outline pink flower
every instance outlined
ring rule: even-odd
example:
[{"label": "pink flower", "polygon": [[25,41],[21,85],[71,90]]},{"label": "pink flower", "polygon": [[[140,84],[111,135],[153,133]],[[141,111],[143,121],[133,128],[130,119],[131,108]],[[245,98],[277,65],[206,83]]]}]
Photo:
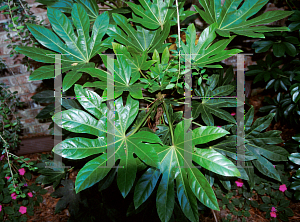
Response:
[{"label": "pink flower", "polygon": [[280,184],[279,190],[283,192],[284,192],[288,189],[287,188],[285,184],[281,185]]},{"label": "pink flower", "polygon": [[242,187],[243,185],[243,181],[240,179],[239,179],[236,181],[235,182],[237,186],[238,187]]},{"label": "pink flower", "polygon": [[3,154],[0,158],[0,162],[1,161],[4,159],[4,155]]},{"label": "pink flower", "polygon": [[16,193],[15,192],[11,194],[12,199],[16,199],[17,197]]},{"label": "pink flower", "polygon": [[274,218],[276,218],[276,213],[274,212],[270,212],[270,216]]},{"label": "pink flower", "polygon": [[2,210],[2,205],[0,205],[0,213]]},{"label": "pink flower", "polygon": [[29,197],[33,197],[33,196],[32,192],[29,192],[28,195]]},{"label": "pink flower", "polygon": [[221,128],[221,126],[216,126],[219,127]]},{"label": "pink flower", "polygon": [[275,167],[277,166],[273,165],[275,169]]},{"label": "pink flower", "polygon": [[25,214],[27,211],[27,207],[21,206],[19,210],[19,211],[21,214]]},{"label": "pink flower", "polygon": [[272,207],[271,210],[271,212],[276,212],[277,211],[275,207]]},{"label": "pink flower", "polygon": [[231,112],[231,116],[235,116],[236,114],[234,111],[232,114]]},{"label": "pink flower", "polygon": [[9,177],[4,177],[8,180],[11,178]]},{"label": "pink flower", "polygon": [[25,170],[26,169],[22,168],[18,170],[20,175],[24,175],[25,174]]}]

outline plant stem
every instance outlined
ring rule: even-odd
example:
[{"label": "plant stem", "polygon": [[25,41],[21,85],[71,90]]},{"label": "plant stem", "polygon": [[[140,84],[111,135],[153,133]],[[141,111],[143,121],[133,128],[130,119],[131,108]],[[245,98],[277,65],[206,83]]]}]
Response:
[{"label": "plant stem", "polygon": [[28,15],[29,15],[27,12],[27,11],[22,2],[22,0],[19,0],[19,2],[24,10],[25,14]]},{"label": "plant stem", "polygon": [[214,216],[215,221],[218,222],[217,218],[216,217],[214,210],[211,209],[212,212]]},{"label": "plant stem", "polygon": [[140,68],[139,71],[144,78],[147,79],[148,79],[143,73]]},{"label": "plant stem", "polygon": [[108,6],[112,8],[112,9],[116,9],[118,8],[108,3],[104,2],[103,3],[103,4]]},{"label": "plant stem", "polygon": [[9,152],[8,154],[16,157],[25,163],[29,166],[30,166],[28,163],[19,157]]},{"label": "plant stem", "polygon": [[192,123],[193,123],[201,127],[204,126],[200,124],[193,121]]},{"label": "plant stem", "polygon": [[13,17],[10,5],[10,1],[8,1],[9,12],[11,17],[11,20],[16,32],[17,32],[17,34],[20,38],[21,41],[22,39],[22,38],[20,34],[19,33],[18,28],[17,30],[17,25],[15,23],[13,19]]},{"label": "plant stem", "polygon": [[152,106],[148,112],[147,111],[146,115],[138,125],[133,131],[130,135],[132,135],[137,132],[142,125],[151,113],[152,111],[155,107],[155,105],[161,102],[160,100],[156,100],[156,101]]},{"label": "plant stem", "polygon": [[173,125],[171,119],[167,110],[167,107],[165,101],[163,101],[163,104],[166,115],[168,120],[170,131],[172,141],[172,145],[174,145],[174,138]]},{"label": "plant stem", "polygon": [[7,144],[8,145],[6,141],[5,141],[1,135],[0,133],[1,140],[2,139],[3,140],[6,145],[5,145],[4,147],[7,155],[7,159],[10,171],[12,177],[12,181],[15,188],[15,184],[12,171],[11,166],[9,160],[10,162],[9,157],[9,153],[7,149],[7,145],[6,147]]}]

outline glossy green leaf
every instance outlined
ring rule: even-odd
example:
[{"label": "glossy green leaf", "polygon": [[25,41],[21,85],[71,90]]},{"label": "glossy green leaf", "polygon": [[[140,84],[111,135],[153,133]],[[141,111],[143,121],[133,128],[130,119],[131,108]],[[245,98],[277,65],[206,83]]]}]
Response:
[{"label": "glossy green leaf", "polygon": [[155,61],[153,60],[148,60],[147,62],[147,55],[146,51],[141,54],[129,53],[126,48],[126,47],[120,44],[116,43],[112,43],[113,49],[116,55],[117,54],[122,54],[122,56],[125,56],[126,60],[131,67],[131,73],[132,79],[131,77],[130,83],[134,83],[140,76],[140,72],[143,70],[148,70]]},{"label": "glossy green leaf", "polygon": [[[206,143],[219,138],[229,133],[223,129],[215,127],[202,127],[194,129],[192,132],[184,133],[184,128],[189,126],[191,124],[191,120],[183,120],[175,127],[173,145],[169,146],[165,146],[157,149],[158,156],[160,161],[159,169],[169,182],[172,183],[175,178],[178,189],[179,202],[183,212],[190,220],[195,221],[197,217],[195,212],[194,199],[190,191],[192,191],[197,198],[205,205],[217,210],[218,206],[214,193],[208,182],[198,169],[192,164],[192,159],[197,158],[192,156],[198,154],[191,151],[194,149],[194,145]],[[221,154],[217,153],[215,154],[225,162],[223,166],[226,172],[226,164],[234,166],[229,160],[225,161],[225,157],[220,157]],[[240,175],[239,171],[235,168],[231,169],[232,174]],[[202,161],[200,166],[205,167],[207,163]],[[168,215],[165,211],[164,217]],[[223,170],[218,169],[218,173]],[[158,198],[157,196],[157,201],[162,201]],[[166,201],[166,196],[163,200]],[[189,189],[187,186],[189,183]]]},{"label": "glossy green leaf", "polygon": [[203,175],[198,169],[194,168],[190,168],[189,170],[188,168],[189,176],[189,183],[191,188],[193,192],[201,203],[202,203],[206,206],[214,210],[220,211],[219,210],[219,208],[218,203],[213,190],[206,179]]},{"label": "glossy green leaf", "polygon": [[231,123],[236,123],[236,120],[228,112],[221,109],[223,107],[237,107],[237,102],[235,98],[229,99],[231,98],[222,98],[223,96],[227,96],[231,94],[234,90],[234,86],[230,85],[227,85],[216,87],[219,77],[219,76],[215,74],[211,76],[212,81],[212,85],[206,85],[205,87],[201,86],[199,90],[195,90],[197,96],[200,96],[201,102],[194,100],[192,102],[192,116],[196,119],[200,115],[206,125],[210,126],[214,126],[214,119],[212,115],[216,116],[227,121]]},{"label": "glossy green leaf", "polygon": [[300,165],[300,154],[298,153],[291,153],[288,158],[289,158],[289,160],[298,165]]},{"label": "glossy green leaf", "polygon": [[134,191],[134,199],[133,197],[134,203],[135,209],[136,209],[143,203],[147,200],[153,191],[159,179],[160,175],[160,174],[159,170],[151,167],[142,175],[138,181]]},{"label": "glossy green leaf", "polygon": [[218,152],[212,149],[195,149],[196,152],[194,153],[193,157],[193,161],[194,161],[201,166],[215,173],[225,176],[230,177],[237,176],[237,177],[241,175],[239,171],[231,161],[229,160],[224,156]]},{"label": "glossy green leaf", "polygon": [[53,65],[48,65],[40,67],[33,71],[29,78],[30,81],[37,80],[50,79],[55,77],[55,72],[58,72],[56,71],[63,73],[72,69],[73,68],[72,64],[68,63],[63,63],[64,66],[61,68],[57,68]]},{"label": "glossy green leaf", "polygon": [[136,177],[137,170],[136,161],[133,157],[132,153],[128,153],[127,151],[126,156],[126,157],[121,159],[119,166],[121,167],[123,167],[118,169],[117,178],[117,183],[118,187],[121,192],[122,196],[125,198],[128,194],[132,187]]},{"label": "glossy green leaf", "polygon": [[140,23],[141,24],[145,27],[149,29],[158,29],[159,27],[163,30],[165,23],[171,22],[170,21],[170,20],[175,12],[175,8],[172,8],[172,7],[174,0],[163,0],[153,1],[153,2],[149,0],[140,0],[140,2],[141,6],[130,2],[128,2],[128,5],[133,11],[134,12],[132,21],[136,23]]},{"label": "glossy green leaf", "polygon": [[72,132],[79,133],[86,133],[88,132],[89,134],[101,137],[102,136],[106,133],[106,124],[105,120],[101,119],[102,120],[97,120],[93,117],[84,111],[79,110],[75,109],[69,109],[71,110],[67,110],[60,113],[56,113],[52,118],[55,123],[62,128],[63,128]]},{"label": "glossy green leaf", "polygon": [[[102,82],[86,83],[83,87],[96,87],[104,90],[103,97],[107,98],[107,82],[109,78],[114,81],[115,86],[114,90],[114,94],[115,98],[119,97],[124,91],[129,91],[131,96],[136,99],[143,99],[142,91],[142,87],[145,85],[141,83],[135,83],[138,79],[139,75],[132,76],[131,67],[124,56],[118,55],[116,60],[114,60],[114,66],[115,64],[114,70],[116,74],[112,78],[110,73],[96,68],[84,68],[79,71],[85,72],[91,75],[91,76],[99,78]],[[109,64],[107,64],[108,68],[112,68],[114,67],[109,67]]]},{"label": "glossy green leaf", "polygon": [[152,53],[156,48],[158,52],[163,50],[168,44],[163,44],[169,33],[170,27],[169,23],[167,23],[162,31],[160,30],[152,31],[145,29],[140,26],[136,26],[136,30],[130,25],[125,17],[121,15],[117,14],[113,14],[113,18],[114,20],[120,28],[116,26],[110,26],[108,29],[108,35],[112,37],[117,41],[125,46],[132,51],[137,52],[142,52],[146,51]]},{"label": "glossy green leaf", "polygon": [[294,12],[282,11],[278,10],[274,11],[270,11],[266,12],[261,15],[256,17],[249,20],[249,18],[256,14],[268,1],[266,0],[247,0],[239,7],[241,0],[226,0],[222,7],[221,0],[215,0],[211,1],[207,0],[198,0],[204,9],[204,11],[199,9],[198,7],[194,5],[195,8],[202,18],[209,24],[217,23],[217,33],[225,37],[229,37],[231,32],[240,35],[257,38],[264,38],[262,32],[281,31],[286,31],[290,30],[286,27],[277,27],[273,28],[264,26],[257,26],[259,25],[271,23],[278,20],[282,19],[292,14]]},{"label": "glossy green leaf", "polygon": [[[55,114],[53,117],[54,122],[59,126],[72,132],[79,133],[86,133],[99,137],[96,139],[90,139],[78,137],[65,140],[56,146],[52,151],[66,158],[73,159],[81,159],[96,154],[102,153],[102,155],[86,163],[77,176],[76,185],[76,191],[78,192],[87,188],[93,185],[105,177],[109,170],[113,166],[107,166],[107,161],[121,159],[120,165],[125,167],[118,172],[118,186],[123,196],[126,197],[134,182],[137,169],[136,162],[133,156],[134,153],[149,166],[158,167],[159,163],[157,158],[156,149],[159,149],[161,142],[158,136],[152,132],[146,131],[142,131],[132,134],[127,134],[127,131],[137,117],[139,106],[139,102],[128,96],[125,106],[124,106],[122,98],[115,100],[115,119],[112,123],[111,113],[103,103],[103,99],[94,92],[86,89],[79,85],[75,85],[75,90],[76,96],[79,100],[80,104],[89,112],[94,116],[92,116],[83,110],[71,109]],[[114,144],[115,153],[107,157],[107,147]],[[115,143],[111,144],[108,140],[107,134],[109,134],[111,140],[113,135]],[[113,131],[107,127],[109,122],[115,126]],[[106,166],[107,167],[96,169],[96,165]],[[100,175],[100,177],[94,178],[95,176]]]},{"label": "glossy green leaf", "polygon": [[107,110],[105,109],[107,108],[106,104],[102,103],[103,102],[103,98],[102,98],[96,93],[92,91],[88,90],[84,88],[80,85],[75,85],[74,89],[76,94],[76,96],[79,102],[84,108],[86,110],[99,119],[106,115]]},{"label": "glossy green leaf", "polygon": [[69,89],[81,78],[82,74],[79,70],[83,68],[87,68],[89,67],[91,68],[95,66],[95,64],[93,63],[88,63],[86,64],[82,64],[78,65],[71,71],[67,73],[63,80],[62,87],[63,85],[63,91],[67,91]]},{"label": "glossy green leaf", "polygon": [[83,6],[83,7],[87,13],[92,19],[96,19],[99,14],[99,8],[96,1],[90,0],[76,0],[76,2],[82,6]]},{"label": "glossy green leaf", "polygon": [[102,155],[90,161],[86,164],[84,166],[78,173],[76,178],[75,185],[75,189],[76,193],[77,193],[83,190],[92,186],[96,183],[98,182],[106,176],[110,170],[110,168],[109,167],[105,167],[106,165],[107,157],[106,159],[107,154],[102,154]]},{"label": "glossy green leaf", "polygon": [[218,127],[204,126],[203,127],[199,127],[193,130],[193,137],[192,135],[193,144],[203,144],[222,137],[229,133],[229,132],[223,129]]},{"label": "glossy green leaf", "polygon": [[[62,63],[62,68],[61,73],[71,70],[73,70],[68,73],[63,85],[64,90],[69,89],[80,77],[77,71],[79,67],[83,68],[90,60],[93,57],[99,52],[104,51],[112,40],[110,37],[109,40],[101,41],[107,30],[109,22],[109,17],[107,12],[106,12],[96,17],[92,31],[92,36],[89,35],[90,25],[90,21],[86,9],[95,4],[88,1],[80,1],[80,4],[72,4],[72,12],[71,10],[72,20],[78,34],[76,35],[70,20],[60,11],[52,7],[48,7],[47,14],[52,28],[54,32],[44,27],[33,24],[27,24],[27,27],[40,44],[60,54],[62,54],[60,58],[56,57],[56,53],[46,50],[27,47],[21,47],[17,48],[21,53],[26,55],[39,62],[51,63],[55,62],[54,58],[60,59]],[[30,80],[38,80],[54,78],[54,65],[49,66],[44,66],[35,70],[30,77]]]},{"label": "glossy green leaf", "polygon": [[18,46],[14,49],[21,54],[25,55],[34,60],[38,62],[49,63],[55,63],[55,54],[51,51],[43,49],[31,47],[23,46]]},{"label": "glossy green leaf", "polygon": [[95,154],[99,154],[105,152],[107,144],[105,139],[104,137],[100,137],[96,139],[91,139],[79,137],[75,137],[75,138],[66,139],[57,145],[53,148],[53,152],[65,158],[72,159],[81,159]]},{"label": "glossy green leaf", "polygon": [[190,187],[186,175],[185,169],[182,169],[183,173],[184,174],[179,174],[176,179],[177,185],[176,183],[177,190],[177,194],[178,200],[182,210],[185,215],[189,220],[194,222],[198,221],[198,211],[197,200]]},{"label": "glossy green leaf", "polygon": [[161,181],[158,187],[156,200],[156,204],[157,212],[159,217],[162,222],[168,222],[170,219],[172,215],[174,207],[175,199],[174,184],[174,180],[172,180],[172,176],[170,179],[169,175],[171,174],[163,174]]},{"label": "glossy green leaf", "polygon": [[[208,27],[202,32],[198,41],[197,45],[195,45],[196,35],[196,30],[194,24],[188,26],[186,34],[186,45],[182,41],[181,46],[185,54],[192,54],[191,59],[193,60],[193,64],[196,64],[202,67],[209,67],[213,63],[219,62],[236,54],[243,51],[238,49],[224,50],[234,37],[224,40],[220,40],[212,45],[213,41],[216,37],[215,31],[217,27],[216,24],[213,24]],[[218,68],[222,68],[221,66],[217,66]]]}]

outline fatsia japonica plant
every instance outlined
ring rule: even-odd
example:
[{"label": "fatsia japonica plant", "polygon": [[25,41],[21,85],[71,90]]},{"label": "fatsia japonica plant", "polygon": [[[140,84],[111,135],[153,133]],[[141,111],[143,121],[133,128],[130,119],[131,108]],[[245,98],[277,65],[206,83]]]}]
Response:
[{"label": "fatsia japonica plant", "polygon": [[[230,135],[229,130],[234,128],[235,119],[222,109],[235,106],[233,102],[223,99],[218,102],[209,98],[216,96],[226,96],[234,94],[235,88],[232,83],[233,75],[227,81],[220,75],[204,76],[205,69],[222,68],[219,62],[243,51],[236,49],[226,49],[235,36],[231,36],[231,32],[237,35],[264,38],[263,32],[276,31],[288,31],[288,27],[277,27],[257,26],[281,19],[293,13],[284,11],[274,11],[252,18],[268,1],[264,0],[228,0],[222,5],[220,0],[199,0],[204,10],[195,7],[200,16],[209,24],[198,38],[194,24],[189,24],[185,30],[186,42],[177,35],[176,44],[177,50],[169,52],[167,39],[173,27],[180,30],[180,22],[192,13],[183,9],[184,3],[172,0],[140,0],[140,4],[127,2],[132,12],[126,15],[105,12],[90,20],[90,8],[96,9],[97,5],[94,1],[76,1],[68,12],[69,18],[57,8],[48,7],[48,15],[53,31],[40,26],[28,24],[28,28],[36,39],[49,50],[18,46],[17,51],[37,61],[52,64],[40,67],[32,73],[29,80],[54,79],[54,62],[55,54],[61,54],[63,79],[63,92],[73,88],[77,101],[77,106],[65,106],[66,110],[55,114],[52,118],[54,122],[65,130],[74,133],[53,148],[53,152],[65,158],[74,160],[88,159],[77,175],[75,189],[77,193],[95,185],[109,175],[113,167],[117,167],[117,185],[124,199],[132,191],[134,206],[137,210],[156,191],[156,201],[157,213],[161,221],[170,221],[173,217],[173,211],[178,202],[184,215],[191,221],[198,221],[198,202],[214,210],[220,210],[212,187],[210,175],[217,175],[226,184],[226,178],[237,177],[251,181],[252,172],[235,166],[235,147],[236,135]],[[275,179],[280,179],[269,161],[286,161],[288,154],[273,144],[280,142],[279,132],[260,133],[269,125],[273,115],[269,115],[252,123],[254,110],[250,110],[246,118],[246,161],[251,161],[263,173]],[[193,104],[192,117],[187,119],[188,114],[183,112],[185,89],[205,98]],[[192,72],[193,80],[197,80],[198,86],[190,85],[185,82],[184,75]],[[230,123],[221,128],[216,126],[211,114]],[[191,55],[191,69],[187,68],[184,64],[187,53]],[[77,84],[83,74],[91,76],[83,85]],[[138,165],[143,164],[145,169],[141,177],[137,177]],[[105,54],[113,50],[117,57],[110,61]],[[112,78],[114,82],[114,92],[110,92],[108,87]],[[200,115],[205,125],[197,123]],[[190,162],[185,158],[186,154],[191,157]],[[115,152],[109,151],[112,146]],[[270,136],[278,139],[271,140]]]}]

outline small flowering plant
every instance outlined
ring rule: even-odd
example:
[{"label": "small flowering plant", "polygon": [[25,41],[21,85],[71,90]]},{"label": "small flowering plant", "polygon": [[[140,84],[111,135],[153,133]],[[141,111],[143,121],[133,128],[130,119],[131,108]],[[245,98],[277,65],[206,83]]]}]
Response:
[{"label": "small flowering plant", "polygon": [[45,194],[47,190],[41,188],[41,187],[34,184],[30,185],[27,184],[26,179],[30,180],[32,176],[32,172],[38,168],[32,166],[36,164],[28,158],[24,158],[23,156],[19,157],[9,152],[9,146],[4,139],[0,136],[5,145],[3,150],[4,150],[0,156],[0,221],[26,221],[28,220],[27,216],[34,216],[34,206],[39,206],[39,203],[43,201],[41,194]]},{"label": "small flowering plant", "polygon": [[247,221],[246,218],[251,216],[249,212],[251,208],[258,208],[262,213],[265,212],[265,217],[273,222],[280,220],[283,221],[289,221],[289,217],[293,216],[293,211],[289,207],[292,194],[287,189],[290,183],[288,182],[289,174],[284,171],[284,165],[275,165],[276,168],[280,174],[281,182],[274,182],[264,178],[264,176],[254,174],[254,180],[253,189],[249,189],[250,185],[248,181],[240,179],[236,179],[235,181],[226,181],[229,183],[214,183],[216,190],[216,194],[219,201],[220,210],[225,210],[227,209],[231,212],[221,221],[230,221],[233,219],[241,218],[241,221]]}]

